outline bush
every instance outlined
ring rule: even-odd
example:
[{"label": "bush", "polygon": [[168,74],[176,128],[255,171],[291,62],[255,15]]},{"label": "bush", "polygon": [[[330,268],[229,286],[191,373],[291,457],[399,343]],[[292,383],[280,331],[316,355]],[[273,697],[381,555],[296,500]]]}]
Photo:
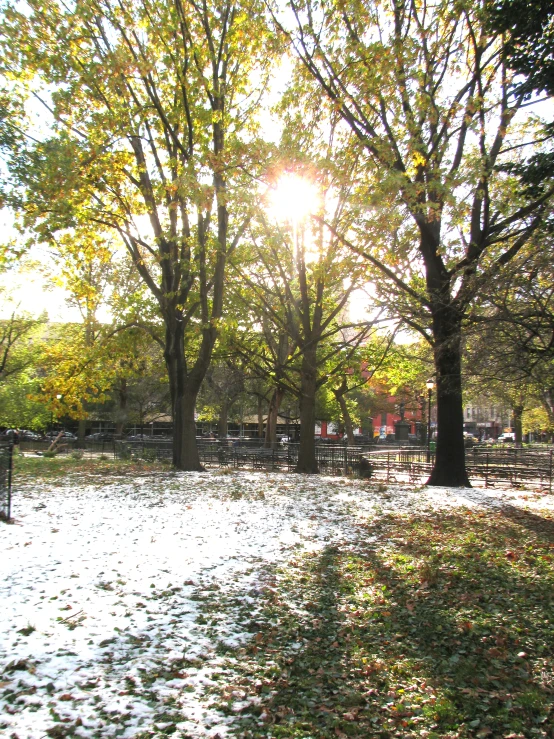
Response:
[{"label": "bush", "polygon": [[141,454],[141,458],[145,461],[149,462],[153,462],[157,461],[157,451],[154,449],[143,449]]},{"label": "bush", "polygon": [[118,455],[120,459],[125,460],[130,460],[132,455],[131,454],[131,449],[126,445],[122,443],[119,448],[119,452]]}]

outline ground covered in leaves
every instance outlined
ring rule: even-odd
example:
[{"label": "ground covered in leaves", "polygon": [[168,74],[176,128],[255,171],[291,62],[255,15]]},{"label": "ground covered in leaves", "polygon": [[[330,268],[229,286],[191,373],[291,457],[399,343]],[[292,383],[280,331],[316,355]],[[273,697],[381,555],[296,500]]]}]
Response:
[{"label": "ground covered in leaves", "polygon": [[554,503],[551,496],[530,492],[391,487],[338,478],[243,472],[175,473],[160,468],[99,462],[19,459],[14,488],[15,524],[1,529],[0,636],[0,733],[11,739],[125,737],[264,737],[273,738],[410,737],[511,738],[554,737]]}]

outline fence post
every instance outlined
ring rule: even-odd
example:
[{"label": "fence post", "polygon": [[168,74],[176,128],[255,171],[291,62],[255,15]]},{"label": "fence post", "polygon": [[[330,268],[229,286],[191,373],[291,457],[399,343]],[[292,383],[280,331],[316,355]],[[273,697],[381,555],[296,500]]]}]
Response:
[{"label": "fence post", "polygon": [[552,483],[553,461],[553,454],[552,450],[550,450],[549,459],[549,492],[551,495],[552,491]]},{"label": "fence post", "polygon": [[348,448],[346,445],[344,448],[344,475],[347,476],[348,474]]},{"label": "fence post", "polygon": [[12,486],[13,464],[13,452],[14,448],[13,444],[11,444],[9,450],[8,475],[8,495],[7,502],[8,500],[7,513],[7,521],[10,522],[11,518],[11,508]]},{"label": "fence post", "polygon": [[488,488],[488,469],[489,457],[489,453],[486,453],[485,457],[486,457],[485,463],[486,461],[485,468],[485,487]]},{"label": "fence post", "polygon": [[1,463],[3,468],[0,481],[0,518],[7,523],[11,523],[11,503],[12,481],[13,459],[13,444],[9,444],[2,448]]}]

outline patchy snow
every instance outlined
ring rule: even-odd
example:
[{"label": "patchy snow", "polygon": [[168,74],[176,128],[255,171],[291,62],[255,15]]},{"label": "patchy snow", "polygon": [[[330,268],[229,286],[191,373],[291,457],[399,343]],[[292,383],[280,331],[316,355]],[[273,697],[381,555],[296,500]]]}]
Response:
[{"label": "patchy snow", "polygon": [[[358,480],[285,474],[210,471],[206,473],[165,473],[108,479],[101,484],[88,478],[47,484],[39,489],[28,485],[14,491],[15,525],[1,527],[0,638],[0,730],[13,739],[38,739],[44,737],[137,737],[169,733],[176,727],[183,737],[226,737],[234,719],[212,708],[209,689],[222,645],[237,646],[254,637],[241,624],[210,613],[211,630],[198,610],[204,595],[218,589],[255,613],[257,596],[269,585],[263,578],[263,566],[288,560],[294,552],[321,549],[331,543],[346,545],[360,536],[359,521],[390,511],[511,505],[531,509],[554,508],[553,496],[512,490],[452,489],[373,485]],[[246,706],[241,690],[231,691],[234,712]]]}]

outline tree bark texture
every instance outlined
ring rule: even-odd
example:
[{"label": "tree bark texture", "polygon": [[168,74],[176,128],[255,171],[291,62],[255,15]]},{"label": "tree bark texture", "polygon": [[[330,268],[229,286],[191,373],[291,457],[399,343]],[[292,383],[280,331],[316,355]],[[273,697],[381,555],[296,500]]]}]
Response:
[{"label": "tree bark texture", "polygon": [[266,426],[264,444],[264,448],[274,448],[277,442],[277,421],[281,403],[285,392],[280,388],[276,388],[273,393],[269,405]]},{"label": "tree bark texture", "polygon": [[437,305],[432,303],[434,347],[434,358],[436,373],[436,397],[438,434],[437,438],[435,463],[427,484],[437,486],[471,487],[465,466],[465,453],[463,433],[463,415],[461,369],[461,325],[462,317],[458,309],[445,300]]},{"label": "tree bark texture", "polygon": [[127,407],[128,395],[126,378],[121,378],[118,389],[118,418],[116,423],[115,432],[117,436],[122,436],[126,424],[127,416]]},{"label": "tree bark texture", "polygon": [[228,408],[229,408],[227,399],[223,397],[220,407],[218,422],[218,435],[220,439],[225,438],[228,432]]},{"label": "tree bark texture", "polygon": [[199,471],[203,470],[199,457],[196,441],[196,429],[194,415],[197,393],[191,388],[186,386],[187,369],[184,352],[184,334],[182,322],[178,319],[166,319],[166,328],[164,357],[168,374],[172,407],[173,429],[172,461],[175,468],[186,471]]},{"label": "tree bark texture", "polygon": [[339,405],[343,419],[347,441],[349,445],[354,445],[354,436],[352,419],[348,409],[344,395],[348,392],[348,388],[346,378],[344,378],[339,389],[333,391],[335,397]]},{"label": "tree bark texture", "polygon": [[520,447],[522,446],[523,436],[523,430],[522,419],[524,407],[520,404],[516,404],[512,408],[514,420],[515,444]]},{"label": "tree bark texture", "polygon": [[264,432],[263,409],[263,399],[261,395],[258,395],[257,404],[258,431],[258,438],[264,438]]}]

